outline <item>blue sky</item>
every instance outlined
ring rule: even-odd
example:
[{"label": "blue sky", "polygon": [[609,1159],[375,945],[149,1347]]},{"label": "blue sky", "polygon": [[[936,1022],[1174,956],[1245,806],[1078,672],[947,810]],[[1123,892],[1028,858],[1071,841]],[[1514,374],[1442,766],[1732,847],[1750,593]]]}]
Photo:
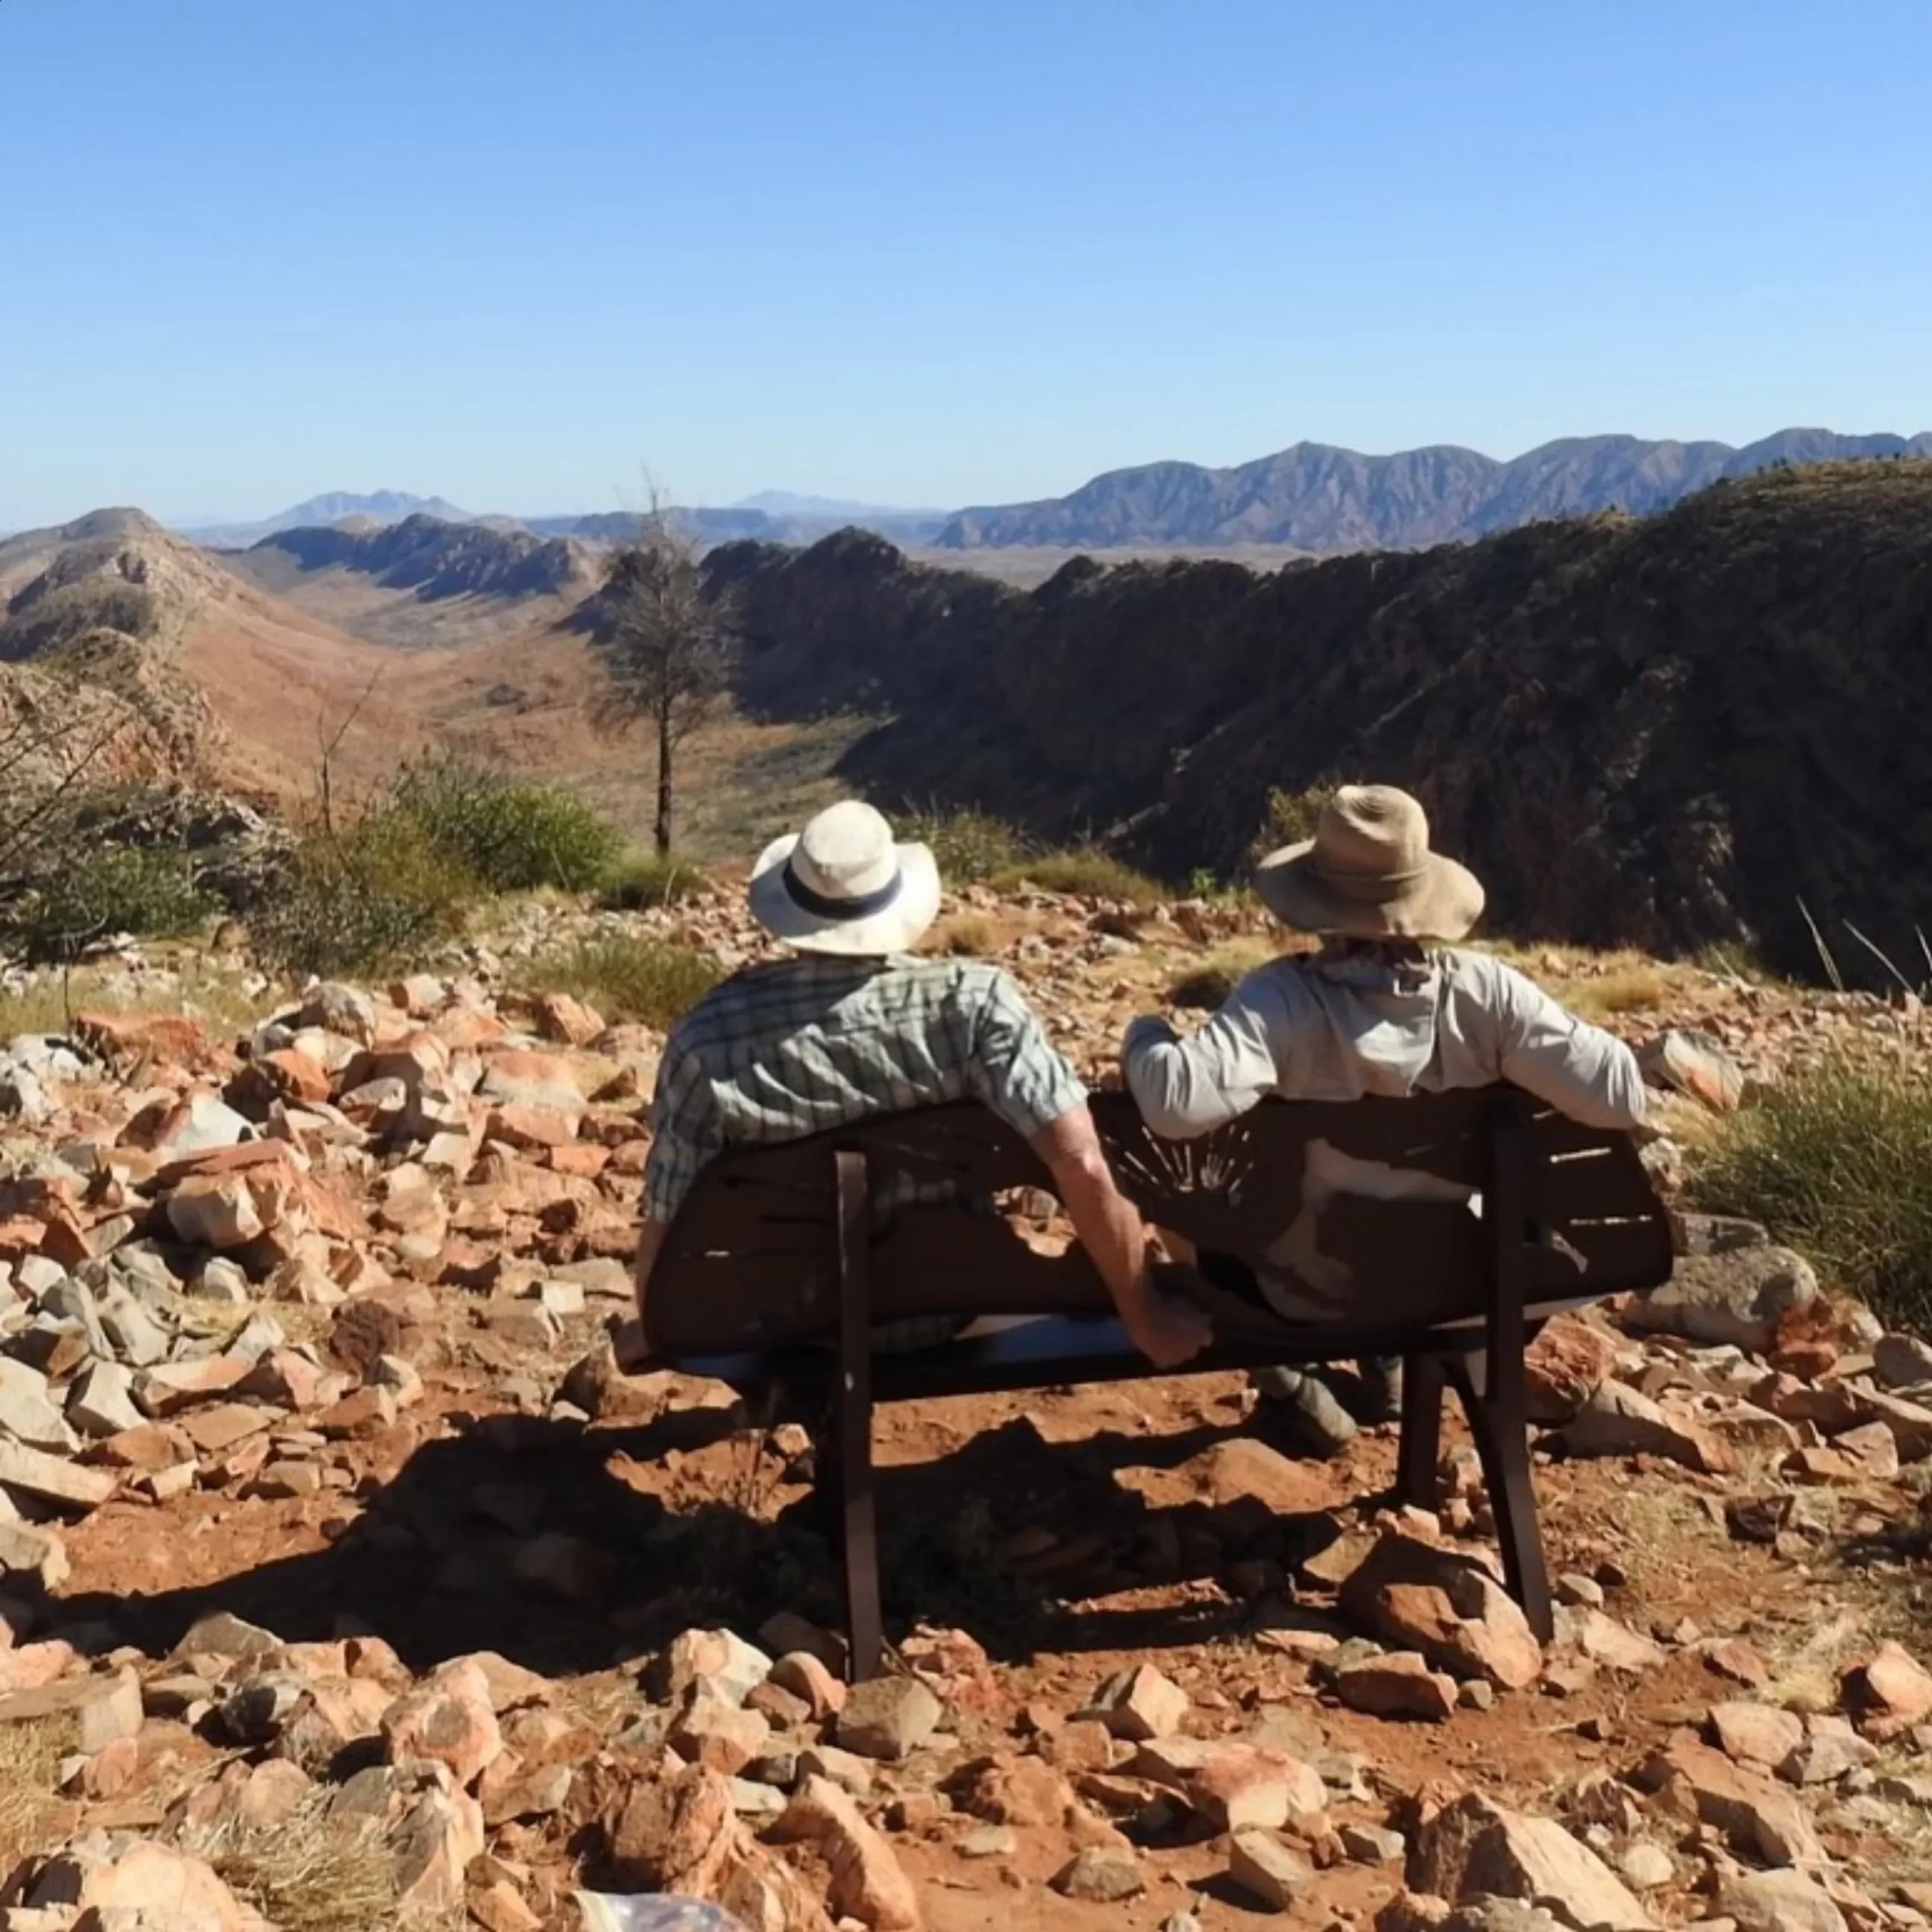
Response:
[{"label": "blue sky", "polygon": [[1171,456],[1228,463],[1309,438],[1377,451],[1451,441],[1507,455],[1555,435],[1611,431],[1745,441],[1791,423],[1912,432],[1932,426],[1931,8],[1921,0],[1572,0],[1503,5],[1485,0],[0,0],[0,529],[132,502],[165,515],[261,514],[321,489],[409,488],[484,511],[607,509],[638,503],[646,468],[682,500],[723,502],[764,486],[939,506],[1061,493],[1100,469]]}]

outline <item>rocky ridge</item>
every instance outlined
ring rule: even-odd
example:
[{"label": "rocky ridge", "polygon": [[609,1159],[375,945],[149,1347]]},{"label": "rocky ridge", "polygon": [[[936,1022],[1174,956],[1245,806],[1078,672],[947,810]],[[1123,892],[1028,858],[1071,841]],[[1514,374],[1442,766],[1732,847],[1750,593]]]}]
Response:
[{"label": "rocky ridge", "polygon": [[[1924,638],[1932,601],[1932,464],[1878,463],[1774,471],[1715,488],[1654,517],[1546,522],[1467,545],[1334,558],[1261,575],[1228,562],[1068,565],[1032,592],[912,564],[881,540],[850,532],[801,553],[739,544],[713,552],[707,568],[742,598],[748,641],[744,700],[776,718],[856,713],[890,718],[846,755],[840,774],[873,796],[986,810],[1057,841],[1095,836],[1177,881],[1204,866],[1238,878],[1274,800],[1364,777],[1407,786],[1429,806],[1440,845],[1474,866],[1489,890],[1491,930],[1515,937],[1690,956],[1712,945],[1752,947],[1780,971],[1816,977],[1820,966],[1806,909],[1854,981],[1891,983],[1848,922],[1913,974],[1917,926],[1932,891],[1915,814],[1927,777],[1912,722],[1926,707]],[[1272,820],[1288,836],[1305,813]]]},{"label": "rocky ridge", "polygon": [[[1912,1632],[1833,1561],[1844,1543],[1906,1561],[1932,1463],[1932,1349],[1877,1327],[1750,1226],[1683,1214],[1680,1275],[1666,1294],[1550,1324],[1531,1363],[1561,1614],[1556,1642],[1540,1645],[1498,1582],[1480,1468],[1452,1435],[1436,1512],[1377,1508],[1392,1449],[1378,1430],[1331,1467],[1293,1461],[1232,1377],[908,1407],[881,1419],[888,1483],[985,1491],[995,1506],[964,1595],[910,1555],[888,1572],[915,1593],[891,1678],[847,1689],[825,1546],[788,1523],[811,1455],[797,1425],[745,1417],[714,1384],[617,1371],[605,1328],[620,1314],[657,1037],[562,998],[508,992],[519,961],[562,934],[617,924],[747,958],[761,943],[737,906],[718,900],[618,921],[537,909],[445,970],[377,991],[318,986],[234,1039],[183,1016],[108,1011],[8,1050],[17,1098],[0,1207],[0,1739],[48,1738],[51,1773],[25,1831],[0,1811],[7,1932],[217,1927],[275,1922],[263,1843],[288,1835],[363,1847],[386,1904],[494,1931],[576,1925],[576,1886],[711,1899],[757,1932],[967,1927],[993,1910],[1049,1927],[1287,1922],[1386,1927],[1909,1927],[1925,1922],[1932,1685]],[[1001,900],[975,888],[958,897],[1090,1067],[1174,961],[1239,936],[1247,914],[1204,902],[1152,912],[1036,892]],[[1768,1078],[1838,1035],[1915,1057],[1927,1044],[1918,1014],[1700,976],[1675,982],[1665,1020],[1726,1045],[1742,1076]],[[1049,1601],[1040,1637],[1015,1647],[998,1607],[1015,1589]],[[916,1517],[913,1491],[888,1488],[888,1523]],[[1121,1617],[1151,1641],[1098,1635]]]}]

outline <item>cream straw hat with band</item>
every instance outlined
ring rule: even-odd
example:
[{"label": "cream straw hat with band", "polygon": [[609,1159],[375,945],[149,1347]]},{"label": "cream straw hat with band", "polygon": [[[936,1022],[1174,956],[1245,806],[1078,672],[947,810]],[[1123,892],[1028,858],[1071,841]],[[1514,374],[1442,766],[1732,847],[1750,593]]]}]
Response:
[{"label": "cream straw hat with band", "polygon": [[942,888],[931,850],[922,844],[895,842],[889,823],[875,808],[859,801],[846,801],[819,813],[798,833],[774,841],[756,861],[749,888],[749,909],[759,922],[781,940],[801,952],[836,955],[878,956],[908,951],[931,926],[939,912]]}]

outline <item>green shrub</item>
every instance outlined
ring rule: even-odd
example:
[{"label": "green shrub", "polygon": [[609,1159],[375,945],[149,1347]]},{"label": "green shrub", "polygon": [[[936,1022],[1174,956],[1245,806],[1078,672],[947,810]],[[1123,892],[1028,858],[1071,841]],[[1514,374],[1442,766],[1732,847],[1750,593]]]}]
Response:
[{"label": "green shrub", "polygon": [[700,895],[708,888],[705,875],[696,866],[667,855],[635,852],[625,857],[613,868],[599,895],[600,903],[608,910],[635,912],[669,905]]},{"label": "green shrub", "polygon": [[192,862],[186,854],[174,849],[104,846],[77,851],[19,903],[11,920],[16,942],[31,960],[43,962],[75,959],[91,944],[125,933],[142,937],[174,937],[195,931],[214,915],[214,903],[198,887]]},{"label": "green shrub", "polygon": [[1270,790],[1266,816],[1256,837],[1253,849],[1257,858],[1283,847],[1313,838],[1321,811],[1339,787],[1323,783],[1294,792],[1278,788]]},{"label": "green shrub", "polygon": [[608,1020],[633,1021],[666,1029],[723,977],[721,969],[711,955],[688,947],[624,935],[606,935],[536,956],[518,976],[522,989],[530,992],[562,992],[585,1001]]},{"label": "green shrub", "polygon": [[1027,884],[1050,891],[1124,901],[1140,907],[1156,905],[1172,897],[1164,886],[1112,855],[1093,848],[1043,852],[1024,857],[993,875],[992,884],[1005,888]]},{"label": "green shrub", "polygon": [[408,766],[394,786],[389,809],[414,817],[429,842],[488,891],[511,892],[549,888],[578,893],[595,891],[609,880],[623,854],[622,835],[572,794],[552,785],[509,783],[447,755],[435,755]]},{"label": "green shrub", "polygon": [[924,843],[931,848],[943,879],[949,884],[987,881],[1019,863],[1028,849],[1020,834],[1003,821],[977,811],[915,813],[896,823],[896,835],[905,841]]},{"label": "green shrub", "polygon": [[420,965],[461,927],[465,911],[485,891],[478,880],[430,837],[415,814],[392,808],[373,812],[344,831],[314,831],[297,847],[280,881],[250,924],[254,949],[264,964],[297,977],[352,975]]},{"label": "green shrub", "polygon": [[1932,1076],[1845,1056],[1788,1079],[1720,1121],[1696,1163],[1691,1186],[1701,1205],[1760,1220],[1780,1239],[1810,1255],[1834,1284],[1866,1300],[1885,1321],[1932,1333]]}]

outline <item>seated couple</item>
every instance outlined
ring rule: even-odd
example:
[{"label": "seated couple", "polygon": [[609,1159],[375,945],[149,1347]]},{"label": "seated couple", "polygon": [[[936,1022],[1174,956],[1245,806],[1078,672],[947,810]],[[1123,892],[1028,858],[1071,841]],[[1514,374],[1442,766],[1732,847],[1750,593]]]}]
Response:
[{"label": "seated couple", "polygon": [[[866,804],[833,805],[759,857],[749,887],[750,910],[796,957],[745,968],[709,992],[672,1032],[657,1078],[637,1271],[640,1311],[663,1233],[706,1163],[727,1150],[791,1140],[891,1111],[973,1097],[1024,1136],[1041,1158],[1134,1343],[1157,1370],[1180,1367],[1212,1340],[1207,1317],[1155,1284],[1142,1217],[1119,1191],[1102,1152],[1081,1085],[1011,978],[989,963],[909,955],[938,913],[942,887],[931,851],[895,841],[887,820]],[[1248,974],[1205,1026],[1185,1040],[1155,1017],[1134,1020],[1122,1045],[1124,1082],[1151,1128],[1165,1137],[1191,1137],[1222,1125],[1269,1096],[1338,1102],[1511,1081],[1589,1126],[1629,1128],[1643,1120],[1644,1091],[1633,1054],[1611,1035],[1578,1020],[1524,977],[1491,956],[1454,949],[1481,913],[1483,888],[1465,868],[1432,851],[1423,807],[1401,790],[1374,786],[1343,787],[1322,812],[1314,839],[1269,855],[1255,878],[1261,898],[1287,928],[1321,939],[1318,952],[1278,958]],[[1257,1377],[1258,1386],[1287,1402],[1309,1447],[1332,1452],[1353,1429],[1324,1382],[1278,1369]],[[902,1347],[946,1340],[961,1324],[942,1319],[881,1331],[880,1345]],[[1397,1364],[1367,1364],[1371,1411],[1377,1420],[1395,1404]]]}]

